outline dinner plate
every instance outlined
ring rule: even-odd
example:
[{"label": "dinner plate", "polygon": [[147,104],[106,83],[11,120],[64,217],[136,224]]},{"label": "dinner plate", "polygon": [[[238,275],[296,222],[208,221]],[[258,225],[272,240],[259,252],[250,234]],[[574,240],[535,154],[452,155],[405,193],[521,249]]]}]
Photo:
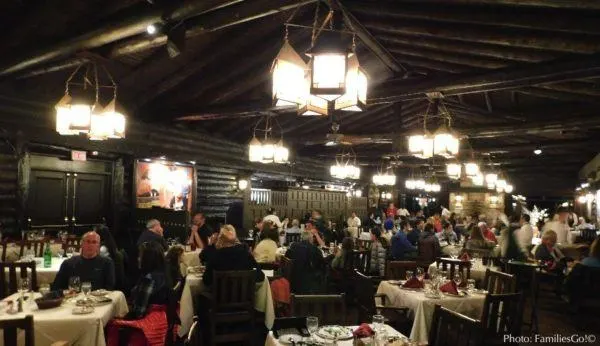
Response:
[{"label": "dinner plate", "polygon": [[407,281],[403,280],[388,280],[389,283],[395,285],[401,285],[405,283]]},{"label": "dinner plate", "polygon": [[104,289],[99,289],[89,293],[92,294],[90,295],[99,297],[100,296],[104,296],[108,295],[109,291],[108,291]]},{"label": "dinner plate", "polygon": [[481,289],[474,289],[470,292],[474,294],[486,295],[488,292],[488,291]]},{"label": "dinner plate", "polygon": [[89,314],[93,312],[94,311],[94,307],[86,306],[77,306],[72,310],[72,314],[79,315]]},{"label": "dinner plate", "polygon": [[319,329],[316,334],[321,337],[325,339],[332,340],[336,339],[339,340],[347,340],[353,338],[353,334],[351,329],[349,328],[337,325],[331,325],[329,326],[324,326]]},{"label": "dinner plate", "polygon": [[458,295],[450,294],[452,293],[442,292],[445,296],[452,297],[461,298],[466,297],[469,295],[463,291],[458,291]]},{"label": "dinner plate", "polygon": [[300,343],[298,342],[302,341],[302,336],[297,334],[283,334],[285,335],[281,335],[278,339],[279,342],[286,345],[290,345],[294,343]]}]

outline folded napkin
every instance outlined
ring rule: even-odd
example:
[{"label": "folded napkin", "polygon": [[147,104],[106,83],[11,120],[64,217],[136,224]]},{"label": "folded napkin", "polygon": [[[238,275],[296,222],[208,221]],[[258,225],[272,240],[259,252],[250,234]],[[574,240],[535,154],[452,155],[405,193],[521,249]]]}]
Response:
[{"label": "folded napkin", "polygon": [[441,286],[440,287],[440,291],[446,293],[452,294],[454,295],[458,295],[458,291],[456,283],[454,281],[450,281],[445,284]]},{"label": "folded napkin", "polygon": [[366,323],[362,323],[353,333],[353,336],[357,338],[362,338],[369,337],[375,334],[374,333],[374,332],[370,326]]},{"label": "folded napkin", "polygon": [[466,252],[462,254],[460,258],[461,261],[470,261],[471,259],[468,253]]},{"label": "folded napkin", "polygon": [[412,277],[403,284],[403,287],[406,288],[424,288],[424,286],[423,282],[419,281],[416,277]]}]

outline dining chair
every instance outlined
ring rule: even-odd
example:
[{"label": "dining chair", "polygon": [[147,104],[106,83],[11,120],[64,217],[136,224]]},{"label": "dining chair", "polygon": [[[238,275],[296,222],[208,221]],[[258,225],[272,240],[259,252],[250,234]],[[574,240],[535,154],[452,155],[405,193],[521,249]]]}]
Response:
[{"label": "dining chair", "polygon": [[462,281],[461,285],[466,284],[468,279],[470,279],[471,261],[462,261],[458,259],[450,259],[440,258],[437,262],[437,267],[442,269],[444,271],[449,271],[450,279],[453,278],[457,270],[461,273],[462,277]]},{"label": "dining chair", "polygon": [[373,315],[379,314],[384,316],[387,324],[391,325],[395,329],[401,331],[409,330],[412,322],[408,315],[409,311],[409,307],[400,307],[390,306],[387,295],[383,294],[377,294],[372,282],[371,278],[355,270],[353,284],[355,288],[355,298],[358,311],[358,324],[371,319]]},{"label": "dining chair", "polygon": [[6,260],[7,251],[8,243],[6,240],[0,242],[0,245],[2,252],[0,256],[0,260],[3,262],[7,261]]},{"label": "dining chair", "polygon": [[578,312],[581,306],[597,306],[600,301],[598,294],[600,291],[600,268],[597,268],[583,265],[579,263],[574,265],[571,271],[565,280],[565,284],[566,292],[570,300],[570,309],[574,312]]},{"label": "dining chair", "polygon": [[28,250],[33,248],[35,258],[36,257],[43,257],[43,253],[48,240],[42,239],[39,240],[22,240],[19,242],[20,248],[19,254],[19,258],[23,257],[24,253],[25,253],[25,249],[29,249]]},{"label": "dining chair", "polygon": [[504,339],[505,334],[515,337],[521,336],[521,328],[523,316],[523,294],[521,293],[495,294],[487,294],[485,298],[481,320],[481,324],[484,331],[484,343],[487,345],[494,345],[509,344],[518,345],[518,343],[511,343],[509,339],[508,344]]},{"label": "dining chair", "polygon": [[538,316],[539,280],[539,275],[542,267],[536,263],[530,263],[515,261],[507,261],[505,264],[505,272],[514,275],[516,279],[516,287],[518,292],[523,292],[526,298],[526,303],[530,304],[530,317],[528,321],[523,319],[523,324],[530,326],[530,332],[535,333],[539,332]]},{"label": "dining chair", "polygon": [[433,317],[428,338],[428,346],[478,346],[482,345],[482,338],[481,325],[479,321],[445,308],[436,303],[434,310]]},{"label": "dining chair", "polygon": [[489,293],[493,294],[516,293],[516,277],[513,275],[497,271],[491,270],[487,267],[483,282],[483,283],[481,288],[485,290]]},{"label": "dining chair", "polygon": [[243,342],[248,345],[254,344],[255,316],[254,306],[255,304],[255,284],[256,274],[254,270],[245,270],[243,271],[215,271],[213,275],[212,293],[209,300],[209,326],[211,343],[216,344],[236,342]]},{"label": "dining chair", "polygon": [[293,264],[293,260],[292,260],[285,256],[282,256],[279,260],[278,272],[278,276],[280,276],[286,278],[290,283],[291,285],[292,276]]},{"label": "dining chair", "polygon": [[68,236],[62,244],[62,248],[66,255],[66,253],[68,248],[72,247],[76,249],[76,252],[80,252],[79,251],[81,244],[81,238],[73,236]]},{"label": "dining chair", "polygon": [[347,269],[351,272],[356,269],[363,273],[367,273],[370,269],[371,250],[352,250],[352,253],[350,257],[351,261],[351,265],[346,261],[345,265],[346,269]]},{"label": "dining chair", "polygon": [[[37,284],[36,263],[32,261],[33,262],[16,262],[10,263],[0,262],[0,273],[4,273],[4,275],[0,275],[0,299],[8,296],[17,292],[18,288],[17,269],[19,269],[19,276],[21,279],[29,277],[30,279],[30,289],[36,292],[38,287]],[[8,277],[6,274],[8,271]]]},{"label": "dining chair", "polygon": [[411,271],[415,272],[417,268],[417,261],[387,261],[385,268],[385,278],[388,280],[404,280],[406,277],[406,271]]},{"label": "dining chair", "polygon": [[347,324],[345,294],[341,293],[342,294],[326,295],[299,295],[291,294],[291,315],[296,317],[315,316],[319,318],[319,324],[321,325],[334,324],[343,325]]},{"label": "dining chair", "polygon": [[288,246],[294,242],[298,242],[301,240],[301,236],[300,233],[287,233],[287,231],[285,236],[286,238],[286,242],[287,246]]},{"label": "dining chair", "polygon": [[0,320],[0,328],[3,332],[3,345],[11,346],[12,345],[17,345],[17,340],[18,330],[20,329],[24,330],[25,335],[24,346],[34,346],[34,340],[33,315],[26,315],[25,317],[17,319],[6,319]]}]

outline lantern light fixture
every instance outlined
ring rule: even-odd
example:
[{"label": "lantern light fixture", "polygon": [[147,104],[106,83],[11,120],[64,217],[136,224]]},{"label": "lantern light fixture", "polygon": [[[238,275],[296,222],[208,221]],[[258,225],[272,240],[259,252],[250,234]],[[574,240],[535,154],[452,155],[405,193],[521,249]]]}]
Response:
[{"label": "lantern light fixture", "polygon": [[327,30],[320,33],[311,47],[305,54],[311,58],[310,65],[310,94],[320,97],[328,101],[333,101],[340,97],[346,93],[346,79],[348,63],[348,58],[353,54],[344,44],[340,32],[331,31]]},{"label": "lantern light fixture", "polygon": [[447,174],[449,178],[454,179],[459,179],[461,176],[462,168],[461,164],[457,163],[449,163],[445,166],[447,166]]},{"label": "lantern light fixture", "polygon": [[392,186],[396,184],[396,176],[391,169],[391,167],[388,167],[384,173],[383,167],[383,163],[381,168],[372,178],[373,183],[378,186],[388,185]]},{"label": "lantern light fixture", "polygon": [[339,154],[337,154],[335,159],[336,163],[330,166],[330,173],[332,177],[340,179],[355,179],[355,180],[360,178],[360,169],[356,163],[356,156],[352,150],[348,152],[343,151]]},{"label": "lantern light fixture", "polygon": [[478,164],[474,162],[469,162],[464,164],[465,169],[465,173],[467,177],[472,177],[470,178],[480,175],[483,180],[483,175],[480,174],[480,169]]},{"label": "lantern light fixture", "polygon": [[[408,137],[408,142],[409,152],[416,157],[423,159],[428,159],[435,155],[441,156],[445,158],[451,158],[456,156],[459,151],[460,142],[458,137],[451,129],[451,116],[441,99],[442,95],[439,93],[428,94],[430,101],[423,117],[423,132]],[[439,117],[443,119],[443,123],[432,136],[427,129],[427,121],[429,117]]]},{"label": "lantern light fixture", "polygon": [[308,66],[300,56],[289,43],[286,29],[286,37],[283,45],[273,62],[271,71],[272,77],[272,90],[273,102],[276,107],[295,105],[302,106],[306,104],[307,86],[305,82],[305,77],[308,70]]},{"label": "lantern light fixture", "polygon": [[[253,136],[248,145],[248,157],[250,162],[258,162],[266,164],[274,163],[279,164],[287,163],[289,158],[289,149],[284,145],[282,131],[281,127],[276,119],[274,119],[269,115],[267,115],[258,121],[253,130]],[[277,127],[280,135],[278,139],[274,137],[274,127]],[[263,133],[262,141],[258,139],[256,135],[257,131]],[[264,122],[264,128],[257,128]]]}]

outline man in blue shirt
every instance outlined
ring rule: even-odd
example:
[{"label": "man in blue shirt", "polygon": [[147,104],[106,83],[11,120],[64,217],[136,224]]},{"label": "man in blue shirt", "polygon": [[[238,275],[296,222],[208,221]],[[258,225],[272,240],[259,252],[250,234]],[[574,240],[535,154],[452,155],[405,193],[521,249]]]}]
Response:
[{"label": "man in blue shirt", "polygon": [[424,220],[420,219],[416,219],[415,224],[416,227],[414,229],[407,231],[407,237],[410,242],[413,246],[417,246],[419,239],[424,228],[425,223]]},{"label": "man in blue shirt", "polygon": [[406,232],[409,228],[408,221],[402,221],[400,225],[401,229],[391,238],[391,253],[393,260],[415,259],[416,255],[417,248],[411,244],[407,237]]}]

